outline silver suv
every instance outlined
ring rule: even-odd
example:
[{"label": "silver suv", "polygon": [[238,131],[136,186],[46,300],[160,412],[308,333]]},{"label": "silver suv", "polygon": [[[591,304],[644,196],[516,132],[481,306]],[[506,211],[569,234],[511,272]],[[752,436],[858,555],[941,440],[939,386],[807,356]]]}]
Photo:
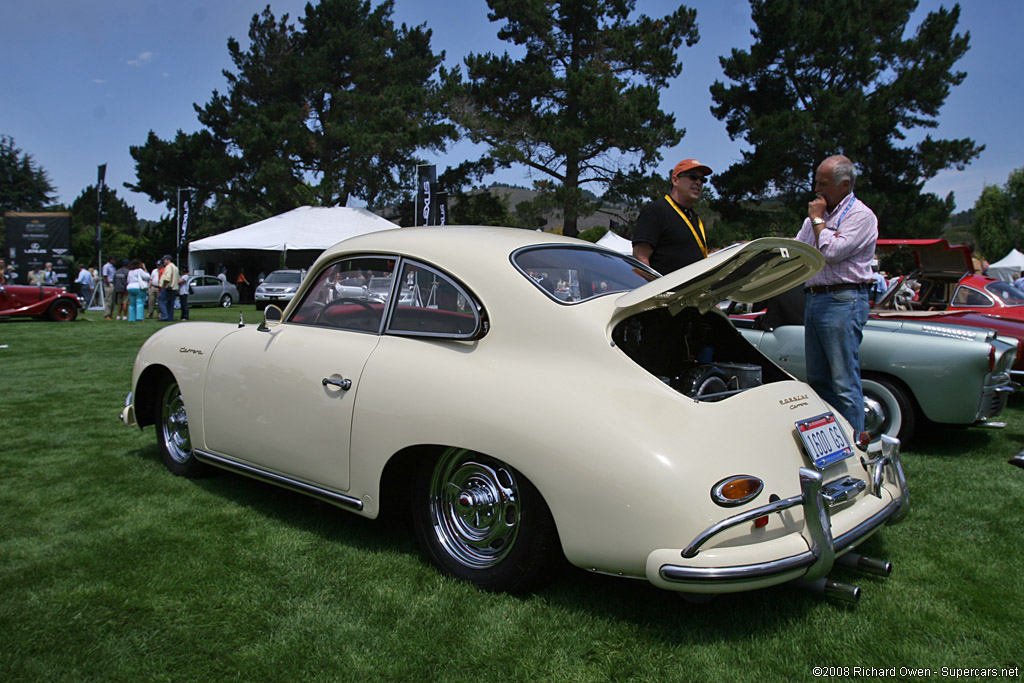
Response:
[{"label": "silver suv", "polygon": [[276,305],[283,309],[293,297],[306,274],[306,270],[277,270],[272,272],[257,286],[254,296],[256,308],[263,311],[270,304]]}]

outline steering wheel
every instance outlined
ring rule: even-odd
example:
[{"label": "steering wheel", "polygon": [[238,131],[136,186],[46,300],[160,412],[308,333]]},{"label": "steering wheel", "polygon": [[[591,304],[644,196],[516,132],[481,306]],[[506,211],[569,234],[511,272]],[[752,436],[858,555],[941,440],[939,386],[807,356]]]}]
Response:
[{"label": "steering wheel", "polygon": [[365,308],[373,314],[376,315],[376,311],[370,304],[363,300],[347,297],[343,297],[332,301],[321,309],[314,319],[314,324],[318,324],[326,312],[339,305],[348,304],[356,304]]}]

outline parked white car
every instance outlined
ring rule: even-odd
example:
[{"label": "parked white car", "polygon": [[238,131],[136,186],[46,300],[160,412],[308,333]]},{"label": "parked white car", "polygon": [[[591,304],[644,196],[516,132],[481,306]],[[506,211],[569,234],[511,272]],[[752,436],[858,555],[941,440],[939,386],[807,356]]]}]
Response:
[{"label": "parked white car", "polygon": [[258,310],[263,310],[270,304],[277,305],[282,308],[288,304],[294,296],[307,271],[296,269],[286,269],[272,271],[256,288],[254,292],[255,305]]},{"label": "parked white car", "polygon": [[[138,352],[123,420],[127,425],[155,425],[162,459],[175,474],[195,477],[212,464],[307,493],[369,518],[387,508],[411,505],[416,532],[425,553],[442,571],[489,589],[524,591],[546,578],[561,556],[589,571],[643,579],[668,590],[708,594],[749,590],[799,579],[852,599],[859,590],[825,579],[837,561],[885,572],[886,564],[850,552],[862,541],[909,510],[897,440],[888,439],[878,458],[857,449],[850,426],[808,387],[772,363],[744,339],[715,304],[724,299],[757,302],[808,278],[824,263],[816,249],[789,239],[763,239],[726,250],[663,278],[632,258],[585,242],[534,231],[498,228],[446,227],[391,230],[348,239],[323,253],[284,312],[270,305],[263,324],[195,323],[161,329]],[[358,277],[367,284],[388,282],[382,297],[333,296],[333,283]],[[557,297],[534,279],[538,271],[567,284],[568,297]]]}]

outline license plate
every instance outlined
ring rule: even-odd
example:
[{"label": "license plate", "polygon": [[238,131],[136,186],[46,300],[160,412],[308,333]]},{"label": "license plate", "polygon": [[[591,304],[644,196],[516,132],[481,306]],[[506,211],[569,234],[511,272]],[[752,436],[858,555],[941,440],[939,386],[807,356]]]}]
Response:
[{"label": "license plate", "polygon": [[805,448],[810,456],[815,468],[821,470],[851,455],[853,450],[847,437],[832,412],[815,417],[799,421],[795,423]]}]

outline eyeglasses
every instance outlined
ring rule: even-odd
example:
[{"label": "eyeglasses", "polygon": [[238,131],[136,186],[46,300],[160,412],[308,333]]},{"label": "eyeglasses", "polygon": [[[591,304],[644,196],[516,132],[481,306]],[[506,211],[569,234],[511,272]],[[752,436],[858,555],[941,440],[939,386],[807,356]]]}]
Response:
[{"label": "eyeglasses", "polygon": [[687,178],[693,181],[705,182],[706,180],[710,179],[711,175],[704,175],[693,173],[681,173],[676,176],[678,178]]}]

